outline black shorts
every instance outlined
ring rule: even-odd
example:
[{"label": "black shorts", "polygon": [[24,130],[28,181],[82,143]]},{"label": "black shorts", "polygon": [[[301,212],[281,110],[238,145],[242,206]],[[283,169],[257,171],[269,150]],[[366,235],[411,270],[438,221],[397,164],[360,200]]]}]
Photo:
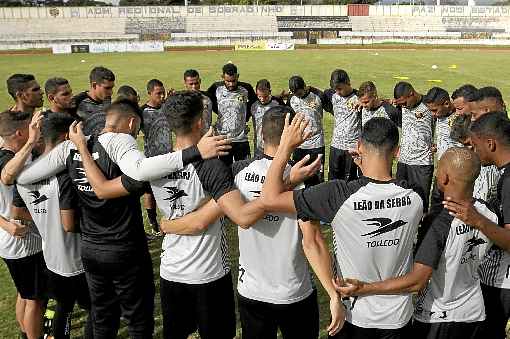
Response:
[{"label": "black shorts", "polygon": [[71,303],[77,302],[80,307],[87,310],[90,309],[90,297],[88,285],[86,279],[85,272],[74,276],[67,277],[60,275],[48,270],[47,272],[48,280],[47,278],[48,288],[48,296],[58,302]]},{"label": "black shorts", "polygon": [[223,161],[227,166],[230,166],[234,161],[238,161],[248,159],[250,156],[250,145],[248,141],[244,142],[232,142],[231,146],[232,146],[231,150],[230,150],[228,155],[219,157],[219,159]]},{"label": "black shorts", "polygon": [[43,300],[47,298],[47,270],[42,252],[26,257],[18,259],[4,259],[18,292],[23,299],[36,300]]},{"label": "black shorts", "polygon": [[510,317],[510,289],[505,289],[489,286],[482,283],[481,286],[484,300],[486,315],[486,319],[484,324],[483,335],[484,339],[506,339],[506,327]]},{"label": "black shorts", "polygon": [[203,284],[188,284],[168,281],[162,278],[160,280],[160,292],[163,321],[163,337],[169,339],[187,339],[189,335],[198,329],[201,339],[213,339],[234,338],[236,333],[235,304],[231,273],[217,280]]},{"label": "black shorts", "polygon": [[360,171],[358,166],[354,162],[354,160],[347,150],[342,150],[331,146],[330,148],[328,176],[328,180],[339,179],[349,181],[355,180],[359,177]]},{"label": "black shorts", "polygon": [[[412,327],[413,339],[475,339],[482,338],[481,333],[483,326],[483,322],[455,322],[433,323],[425,323],[415,320]],[[485,337],[485,339],[493,339],[493,337]]]},{"label": "black shorts", "polygon": [[410,185],[418,188],[422,190],[423,196],[424,201],[425,211],[428,211],[429,205],[429,199],[430,195],[433,176],[434,169],[434,165],[410,165],[399,162],[397,164],[397,169],[396,178],[399,180],[406,180]]},{"label": "black shorts", "polygon": [[292,156],[293,161],[297,162],[304,158],[306,155],[310,155],[310,160],[306,163],[308,164],[316,160],[319,154],[322,154],[321,164],[322,163],[320,170],[316,174],[305,181],[305,186],[308,187],[316,185],[324,181],[324,171],[325,151],[325,147],[318,147],[320,148],[307,149],[303,149],[297,148],[294,152]]},{"label": "black shorts", "polygon": [[350,323],[346,321],[343,327],[338,334],[332,337],[331,336],[328,338],[343,339],[410,339],[416,339],[416,335],[412,331],[411,321],[403,327],[398,329],[387,329],[369,328],[365,328],[359,327]]},{"label": "black shorts", "polygon": [[300,301],[290,304],[274,304],[254,300],[238,295],[238,305],[242,328],[242,339],[276,339],[278,327],[284,339],[316,339],[319,335],[319,313],[317,299],[317,293],[315,290],[311,295]]}]

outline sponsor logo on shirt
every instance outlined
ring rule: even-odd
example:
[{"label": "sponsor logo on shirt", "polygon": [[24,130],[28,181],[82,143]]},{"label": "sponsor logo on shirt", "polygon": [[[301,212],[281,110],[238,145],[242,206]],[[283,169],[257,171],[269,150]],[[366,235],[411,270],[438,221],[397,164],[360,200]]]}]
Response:
[{"label": "sponsor logo on shirt", "polygon": [[30,203],[33,204],[35,206],[49,199],[48,198],[46,195],[41,195],[39,191],[30,191],[29,193],[35,200]]},{"label": "sponsor logo on shirt", "polygon": [[[374,226],[379,227],[375,230],[361,235],[361,236],[370,238],[378,237],[395,230],[408,223],[401,220],[394,221],[389,218],[372,218],[370,219],[366,219],[361,221],[367,222],[367,226]],[[400,241],[399,237],[394,239],[384,239],[367,241],[367,248],[380,247],[384,247],[397,246]]]},{"label": "sponsor logo on shirt", "polygon": [[256,198],[260,197],[261,192],[260,190],[256,191],[258,190],[253,190],[255,191],[250,191],[250,193],[253,193],[253,197]]},{"label": "sponsor logo on shirt", "polygon": [[164,187],[164,188],[167,192],[169,195],[169,197],[164,199],[165,200],[171,202],[173,202],[183,197],[187,196],[189,195],[182,190],[181,190],[176,187]]}]

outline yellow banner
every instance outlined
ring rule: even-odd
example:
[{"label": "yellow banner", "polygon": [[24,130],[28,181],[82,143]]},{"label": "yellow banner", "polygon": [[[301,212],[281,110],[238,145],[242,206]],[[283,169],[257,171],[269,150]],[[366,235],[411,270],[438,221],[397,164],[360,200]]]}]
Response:
[{"label": "yellow banner", "polygon": [[257,51],[266,50],[267,48],[267,41],[263,40],[259,40],[261,41],[251,41],[240,43],[236,43],[235,46],[235,50],[253,50]]}]

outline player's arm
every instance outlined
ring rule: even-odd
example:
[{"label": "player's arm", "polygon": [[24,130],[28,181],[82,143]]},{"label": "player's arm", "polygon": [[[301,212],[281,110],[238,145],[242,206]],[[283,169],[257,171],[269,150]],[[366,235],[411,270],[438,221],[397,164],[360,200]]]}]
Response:
[{"label": "player's arm", "polygon": [[14,237],[21,238],[25,236],[29,230],[24,221],[32,221],[32,217],[26,207],[26,205],[19,193],[16,186],[14,186],[13,193],[13,198],[11,207],[10,212],[10,221],[1,217],[0,222],[0,226]]},{"label": "player's arm", "polygon": [[41,121],[43,117],[42,112],[38,110],[33,116],[29,125],[28,130],[29,135],[27,141],[21,149],[16,153],[14,157],[7,162],[3,167],[1,171],[0,177],[1,181],[4,185],[13,185],[17,177],[24,167],[26,162],[29,158],[34,147],[38,142],[40,137],[40,133]]},{"label": "player's arm", "polygon": [[[443,203],[445,208],[449,210],[450,214],[461,220],[466,224],[481,231],[485,235],[498,246],[508,252],[510,252],[510,192],[507,191],[510,187],[503,187],[502,192],[503,215],[500,224],[504,225],[502,227],[479,213],[474,206],[472,202],[455,202],[448,196]],[[509,197],[505,197],[506,194]]]},{"label": "player's arm", "polygon": [[89,151],[86,142],[81,142],[83,134],[81,130],[81,126],[75,122],[71,126],[69,132],[69,139],[75,144],[77,149],[80,154],[82,163],[86,174],[87,179],[97,197],[100,199],[113,199],[128,195],[130,194],[124,187],[122,183],[121,177],[110,180],[105,177],[103,173],[97,165]]},{"label": "player's arm", "polygon": [[427,232],[418,249],[415,258],[415,263],[411,272],[401,276],[377,282],[364,282],[353,279],[345,279],[343,286],[337,286],[338,290],[343,296],[385,294],[390,294],[413,293],[422,290],[427,284],[432,274],[433,270],[438,268],[440,261],[443,256],[444,251],[449,234],[453,217],[444,212],[437,216]]},{"label": "player's arm", "polygon": [[413,271],[403,276],[382,281],[368,283],[354,279],[347,278],[343,280],[343,286],[337,285],[338,290],[344,297],[356,296],[379,295],[389,295],[415,293],[421,291],[427,284],[432,274],[433,270],[431,267],[420,263],[415,263],[413,267]]},{"label": "player's arm", "polygon": [[297,114],[289,124],[289,115],[287,114],[285,121],[285,125],[277,152],[268,170],[261,194],[261,201],[264,207],[268,210],[281,212],[296,213],[293,197],[293,192],[286,189],[287,188],[283,178],[283,174],[289,158],[296,147],[300,145],[308,137],[309,133],[303,134],[308,123],[301,114]]},{"label": "player's arm", "polygon": [[223,215],[223,212],[213,199],[211,200],[196,210],[180,218],[171,220],[166,219],[162,219],[160,223],[160,227],[163,232],[168,234],[189,235],[194,235],[202,233],[213,223]]},{"label": "player's arm", "polygon": [[328,333],[332,336],[336,334],[342,327],[345,320],[345,310],[340,297],[335,288],[333,281],[332,263],[328,248],[321,233],[319,224],[315,222],[304,222],[300,221],[299,225],[303,235],[302,244],[304,252],[311,266],[330,298],[331,323],[328,327]]},{"label": "player's arm", "polygon": [[16,182],[23,185],[32,184],[36,182],[56,175],[66,169],[66,159],[69,154],[70,149],[74,147],[70,141],[63,141],[49,152],[43,155],[38,158],[33,162],[24,168],[17,178]]},{"label": "player's arm", "polygon": [[254,103],[258,100],[257,96],[253,88],[250,84],[246,84],[246,88],[248,92],[248,96],[247,111],[246,110],[247,114],[246,120],[247,122],[250,118],[252,114],[251,113],[251,108]]},{"label": "player's arm", "polygon": [[10,234],[12,236],[18,238],[22,238],[26,235],[28,231],[28,227],[16,221],[12,220],[8,220],[1,216],[0,217],[0,227]]},{"label": "player's arm", "polygon": [[211,99],[212,105],[212,111],[218,114],[218,104],[216,94],[217,87],[217,83],[215,82],[208,88],[207,93],[208,97]]},{"label": "player's arm", "polygon": [[[110,157],[120,168],[123,173],[132,178],[139,181],[148,181],[158,179],[170,173],[180,170],[190,163],[202,159],[214,158],[222,155],[226,155],[231,146],[230,145],[231,141],[224,136],[213,136],[211,128],[202,138],[196,146],[193,146],[181,151],[172,152],[148,158],[139,150],[136,141],[131,135],[127,134],[119,133],[112,136],[105,146],[106,151]],[[70,126],[70,139],[73,133],[73,142],[77,142],[76,147],[80,144],[79,148],[83,150],[86,149],[86,141],[80,125],[74,124]]]},{"label": "player's arm", "polygon": [[69,232],[78,233],[80,232],[78,212],[78,197],[71,179],[67,173],[63,172],[58,175],[57,178],[59,189],[59,204],[61,223],[63,228],[65,232]]}]

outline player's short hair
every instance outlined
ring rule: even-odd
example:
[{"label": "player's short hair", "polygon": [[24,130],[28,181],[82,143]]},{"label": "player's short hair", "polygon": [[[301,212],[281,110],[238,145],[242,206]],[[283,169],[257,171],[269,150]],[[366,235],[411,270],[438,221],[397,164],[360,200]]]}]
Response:
[{"label": "player's short hair", "polygon": [[375,149],[379,150],[384,153],[390,152],[396,148],[399,142],[399,134],[397,126],[389,119],[381,117],[375,117],[366,122],[362,129],[360,140],[362,144],[368,145]]},{"label": "player's short hair", "polygon": [[336,69],[331,73],[330,80],[330,86],[333,90],[334,89],[339,85],[346,84],[350,84],[350,79],[346,71],[341,69]]},{"label": "player's short hair", "polygon": [[452,123],[450,131],[450,138],[455,141],[463,144],[470,135],[471,119],[471,115],[459,115],[455,117]]},{"label": "player's short hair", "polygon": [[163,113],[167,116],[171,130],[178,135],[184,135],[190,133],[194,122],[202,117],[203,107],[202,94],[197,92],[189,91],[180,91],[171,96],[170,96],[163,106]]},{"label": "player's short hair", "polygon": [[394,88],[394,99],[398,99],[408,95],[412,92],[414,92],[414,88],[413,87],[410,83],[401,81],[396,84]]},{"label": "player's short hair", "polygon": [[59,77],[55,77],[48,79],[45,83],[45,92],[47,96],[51,94],[52,95],[56,94],[60,86],[68,85],[70,83],[67,79]]},{"label": "player's short hair", "polygon": [[256,90],[266,91],[270,91],[271,89],[271,85],[268,79],[262,79],[258,81],[256,85]]},{"label": "player's short hair", "polygon": [[98,84],[102,84],[105,81],[115,81],[115,76],[113,72],[107,68],[106,68],[102,66],[97,66],[92,69],[89,76],[90,83],[95,82]]},{"label": "player's short hair", "polygon": [[461,97],[464,98],[465,101],[469,102],[473,102],[476,98],[476,94],[478,90],[476,87],[470,84],[465,84],[453,91],[451,96],[452,100],[454,100]]},{"label": "player's short hair", "polygon": [[451,178],[453,180],[461,182],[464,182],[464,184],[472,187],[476,179],[479,175],[481,167],[480,157],[472,150],[466,147],[459,147],[452,147],[445,151],[438,163],[438,171],[445,170]]},{"label": "player's short hair", "polygon": [[423,98],[423,102],[426,104],[429,104],[433,103],[438,104],[442,104],[445,102],[450,100],[450,97],[448,93],[445,89],[438,87],[432,87]]},{"label": "player's short hair", "polygon": [[375,84],[371,81],[366,81],[361,84],[358,91],[358,97],[362,97],[366,95],[375,96],[377,95],[377,89]]},{"label": "player's short hair", "polygon": [[8,93],[10,94],[13,99],[16,99],[16,93],[22,91],[23,91],[28,88],[28,83],[35,80],[35,77],[31,74],[13,74],[6,81]]},{"label": "player's short hair", "polygon": [[496,100],[499,104],[503,106],[505,104],[504,103],[501,91],[495,87],[489,86],[485,87],[483,87],[479,89],[476,93],[476,97],[475,101],[480,102],[487,99],[491,99]]},{"label": "player's short hair", "polygon": [[237,66],[232,63],[227,63],[222,67],[222,71],[223,75],[225,75],[234,76],[238,74]]},{"label": "player's short hair", "polygon": [[507,147],[510,147],[510,121],[507,116],[505,112],[490,112],[483,115],[471,124],[471,133],[485,138],[493,138],[497,140]]},{"label": "player's short hair", "polygon": [[7,137],[11,136],[15,134],[17,130],[20,130],[26,128],[28,123],[29,123],[31,118],[31,114],[26,112],[14,111],[6,110],[0,114],[0,137]]},{"label": "player's short hair", "polygon": [[[194,69],[189,69],[184,72],[183,79],[189,78],[193,78],[198,77],[200,76],[198,71]],[[237,68],[236,71],[237,73]]]},{"label": "player's short hair", "polygon": [[117,91],[117,98],[120,99],[128,99],[128,101],[130,97],[137,97],[138,95],[137,91],[132,87],[128,85],[123,85],[119,87]]},{"label": "player's short hair", "polygon": [[118,99],[105,108],[106,117],[113,115],[116,115],[128,118],[132,117],[136,117],[140,118],[143,124],[143,117],[142,112],[139,106],[135,103],[128,99],[122,98]]},{"label": "player's short hair", "polygon": [[151,93],[154,89],[156,87],[164,87],[163,83],[159,80],[157,79],[153,79],[149,80],[146,86],[148,94],[149,93]]},{"label": "player's short hair", "polygon": [[266,143],[274,146],[279,145],[281,137],[285,124],[285,120],[286,114],[290,114],[290,120],[291,122],[295,114],[294,110],[291,107],[282,105],[278,105],[267,110],[263,117],[262,122],[262,132],[264,143]]},{"label": "player's short hair", "polygon": [[62,135],[68,132],[69,126],[73,123],[75,119],[70,115],[66,113],[57,113],[49,113],[42,121],[41,132],[45,142],[55,144]]},{"label": "player's short hair", "polygon": [[295,75],[289,78],[289,90],[293,93],[301,89],[305,89],[306,85],[304,80],[301,76],[297,75]]}]

